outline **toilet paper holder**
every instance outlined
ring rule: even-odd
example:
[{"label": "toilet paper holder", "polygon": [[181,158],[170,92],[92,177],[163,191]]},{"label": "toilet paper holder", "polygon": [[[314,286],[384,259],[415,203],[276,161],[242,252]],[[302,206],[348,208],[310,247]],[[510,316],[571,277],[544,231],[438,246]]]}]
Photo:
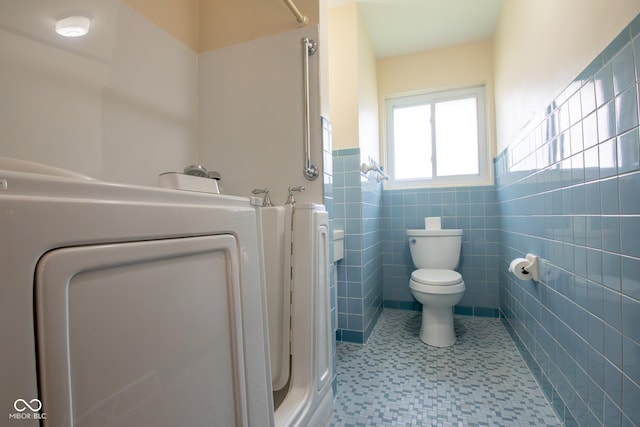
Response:
[{"label": "toilet paper holder", "polygon": [[522,275],[525,277],[519,277],[523,279],[528,276],[531,279],[535,281],[539,281],[539,260],[538,256],[528,253],[525,258],[528,263],[520,267]]}]

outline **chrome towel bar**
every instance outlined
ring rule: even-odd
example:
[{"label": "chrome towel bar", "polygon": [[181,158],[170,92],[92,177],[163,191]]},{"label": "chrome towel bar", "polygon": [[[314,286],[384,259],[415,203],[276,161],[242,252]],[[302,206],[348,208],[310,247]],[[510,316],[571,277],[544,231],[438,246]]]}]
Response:
[{"label": "chrome towel bar", "polygon": [[391,177],[384,172],[383,171],[380,165],[374,164],[367,165],[366,163],[362,163],[361,168],[361,170],[362,174],[366,175],[371,171],[375,171],[377,174],[377,181],[379,182],[383,180],[387,180]]}]

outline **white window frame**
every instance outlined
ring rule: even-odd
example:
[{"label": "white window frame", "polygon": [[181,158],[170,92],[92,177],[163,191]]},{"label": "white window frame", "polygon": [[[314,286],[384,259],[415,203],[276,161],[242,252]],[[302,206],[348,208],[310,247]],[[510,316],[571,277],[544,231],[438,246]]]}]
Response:
[{"label": "white window frame", "polygon": [[[484,85],[458,89],[389,97],[385,99],[385,114],[386,136],[384,144],[385,149],[386,171],[390,177],[384,184],[385,188],[417,188],[453,186],[491,185],[492,181],[490,151],[488,144],[485,87]],[[448,176],[419,179],[395,179],[394,143],[393,138],[394,133],[393,114],[395,108],[424,104],[433,104],[438,102],[475,97],[477,101],[478,148],[479,174]],[[432,144],[435,149],[435,136]]]}]

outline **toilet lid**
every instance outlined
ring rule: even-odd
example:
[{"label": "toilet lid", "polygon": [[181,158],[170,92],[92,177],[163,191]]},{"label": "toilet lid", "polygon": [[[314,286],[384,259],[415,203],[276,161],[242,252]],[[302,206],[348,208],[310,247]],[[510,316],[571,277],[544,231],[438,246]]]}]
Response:
[{"label": "toilet lid", "polygon": [[420,269],[413,272],[411,276],[412,279],[417,282],[429,285],[453,285],[462,282],[462,276],[457,272],[452,270],[434,269]]}]

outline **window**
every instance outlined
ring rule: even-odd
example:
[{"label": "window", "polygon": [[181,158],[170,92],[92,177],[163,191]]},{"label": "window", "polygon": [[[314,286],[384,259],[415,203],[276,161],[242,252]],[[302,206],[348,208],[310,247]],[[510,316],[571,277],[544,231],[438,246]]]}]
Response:
[{"label": "window", "polygon": [[489,171],[490,161],[488,157],[485,116],[484,86],[464,89],[391,98],[386,101],[387,138],[386,143],[388,170],[391,178],[388,183],[388,187],[419,187],[445,185],[489,184]]}]

